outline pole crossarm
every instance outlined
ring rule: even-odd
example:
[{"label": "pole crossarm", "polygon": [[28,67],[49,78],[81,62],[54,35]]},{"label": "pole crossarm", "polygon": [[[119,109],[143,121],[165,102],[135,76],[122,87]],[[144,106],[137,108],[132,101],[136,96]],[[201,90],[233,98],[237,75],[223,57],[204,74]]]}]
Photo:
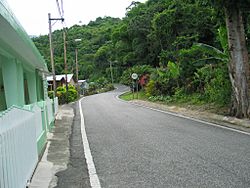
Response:
[{"label": "pole crossarm", "polygon": [[60,20],[63,22],[64,20],[64,18],[49,18],[49,21]]}]

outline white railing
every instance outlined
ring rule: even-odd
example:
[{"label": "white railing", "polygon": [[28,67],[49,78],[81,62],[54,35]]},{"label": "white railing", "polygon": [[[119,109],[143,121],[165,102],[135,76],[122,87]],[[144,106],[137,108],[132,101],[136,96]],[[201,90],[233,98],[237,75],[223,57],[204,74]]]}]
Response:
[{"label": "white railing", "polygon": [[55,97],[54,100],[54,110],[55,116],[58,112],[58,97]]},{"label": "white railing", "polygon": [[38,115],[38,109],[33,112],[15,107],[13,107],[1,114],[0,119],[0,188],[24,188],[27,182],[31,177],[36,165],[38,161],[36,139],[37,132],[35,124],[40,121]]},{"label": "white railing", "polygon": [[32,110],[34,113],[35,124],[36,130],[36,139],[38,140],[40,136],[43,132],[42,115],[41,108],[36,105],[35,105]]},{"label": "white railing", "polygon": [[52,99],[48,98],[47,97],[46,103],[48,115],[49,126],[54,119],[53,106],[53,104]]}]

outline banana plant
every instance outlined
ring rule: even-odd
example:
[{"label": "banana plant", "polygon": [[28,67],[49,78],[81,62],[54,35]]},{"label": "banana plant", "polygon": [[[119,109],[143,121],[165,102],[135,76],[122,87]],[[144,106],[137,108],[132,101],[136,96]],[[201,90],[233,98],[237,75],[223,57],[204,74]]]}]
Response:
[{"label": "banana plant", "polygon": [[219,62],[228,63],[229,61],[229,56],[227,39],[226,28],[224,27],[220,27],[218,30],[218,38],[220,42],[221,46],[223,50],[221,50],[213,46],[207,44],[201,43],[197,43],[193,45],[192,50],[199,50],[205,54],[209,55],[209,57],[197,60],[199,61],[204,60],[208,60],[213,59],[221,61]]}]

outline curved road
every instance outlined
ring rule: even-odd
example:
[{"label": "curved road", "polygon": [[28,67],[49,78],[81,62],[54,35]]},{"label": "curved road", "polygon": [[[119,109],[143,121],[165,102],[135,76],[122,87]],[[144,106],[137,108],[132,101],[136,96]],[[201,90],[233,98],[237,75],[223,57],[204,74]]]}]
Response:
[{"label": "curved road", "polygon": [[83,99],[81,104],[84,117],[87,136],[98,176],[102,187],[123,188],[145,188],[188,187],[192,188],[199,187],[210,188],[221,187],[250,188],[250,136],[243,134],[187,119],[166,114],[130,104],[115,97],[127,88],[120,88],[112,92],[90,96]]}]

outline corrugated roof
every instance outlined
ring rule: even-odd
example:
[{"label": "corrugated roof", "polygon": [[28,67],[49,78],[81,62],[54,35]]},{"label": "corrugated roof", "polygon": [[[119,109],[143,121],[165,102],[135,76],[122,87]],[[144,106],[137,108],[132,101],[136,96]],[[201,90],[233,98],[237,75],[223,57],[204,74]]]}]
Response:
[{"label": "corrugated roof", "polygon": [[86,82],[86,80],[78,80],[78,83],[82,83]]},{"label": "corrugated roof", "polygon": [[[65,79],[65,74],[61,74],[63,75],[56,75],[56,81],[61,81],[59,80]],[[70,82],[71,78],[72,80],[73,75],[74,74],[67,74],[67,82]],[[47,81],[53,81],[53,76],[47,76]]]}]

